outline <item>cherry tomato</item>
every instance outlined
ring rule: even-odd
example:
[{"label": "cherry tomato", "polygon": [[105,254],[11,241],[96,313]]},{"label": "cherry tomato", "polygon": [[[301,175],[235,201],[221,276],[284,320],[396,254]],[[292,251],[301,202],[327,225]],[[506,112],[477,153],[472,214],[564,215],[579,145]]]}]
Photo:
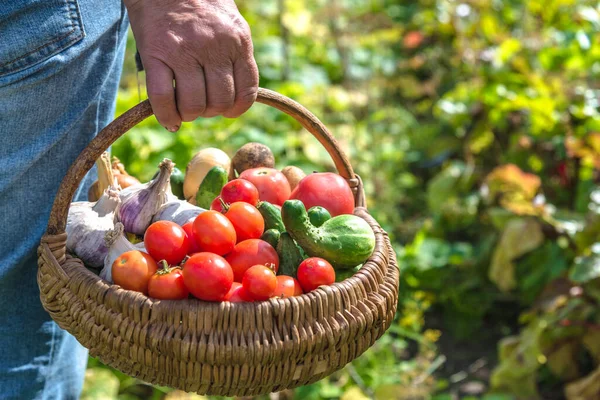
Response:
[{"label": "cherry tomato", "polygon": [[186,261],[183,267],[183,278],[186,286],[193,296],[199,299],[207,301],[222,301],[231,288],[233,281],[233,273],[230,266],[224,258],[216,254],[207,252],[202,252],[193,255]]},{"label": "cherry tomato", "polygon": [[315,257],[305,259],[299,266],[297,273],[297,279],[305,293],[312,291],[322,285],[332,285],[335,281],[335,271],[329,262],[321,258]]},{"label": "cherry tomato", "polygon": [[334,173],[314,173],[308,175],[299,182],[297,186],[291,194],[290,199],[297,199],[302,201],[307,210],[314,206],[322,206],[330,213],[332,217],[343,214],[352,214],[354,209],[354,196],[350,187],[344,178]]},{"label": "cherry tomato", "polygon": [[151,224],[146,231],[144,235],[144,245],[149,254],[157,261],[166,260],[169,265],[178,265],[187,254],[190,246],[189,240],[186,233],[182,227],[171,221],[158,221]]},{"label": "cherry tomato", "polygon": [[255,300],[246,292],[241,283],[233,282],[232,286],[230,290],[225,297],[223,301],[238,302],[252,302]]},{"label": "cherry tomato", "polygon": [[211,252],[220,255],[224,255],[230,252],[236,244],[236,233],[233,224],[220,212],[209,210],[198,215],[194,221],[193,226],[193,235],[196,242],[201,251]]},{"label": "cherry tomato", "polygon": [[250,181],[242,179],[234,179],[226,184],[221,191],[221,197],[225,203],[231,204],[237,202],[245,202],[255,206],[257,205],[259,198],[259,193],[257,188]]},{"label": "cherry tomato", "polygon": [[287,200],[289,199],[291,191],[289,183],[286,177],[279,171],[273,168],[261,167],[257,168],[254,168],[243,171],[239,178],[247,180],[254,184],[258,190],[260,200],[268,202],[272,204],[281,205]]},{"label": "cherry tomato", "polygon": [[276,277],[277,279],[277,286],[273,297],[279,297],[283,298],[301,295],[303,292],[301,287],[298,281],[292,277],[284,275],[280,275]]},{"label": "cherry tomato", "polygon": [[221,196],[217,196],[213,201],[211,204],[210,209],[221,213],[223,212],[223,203],[220,201],[222,200]]},{"label": "cherry tomato", "polygon": [[269,268],[263,265],[254,265],[245,272],[242,282],[243,287],[250,296],[256,300],[266,300],[273,296],[277,287],[277,279],[275,273]]},{"label": "cherry tomato", "polygon": [[187,299],[189,295],[189,291],[185,285],[181,268],[169,268],[165,261],[164,264],[163,268],[155,273],[150,279],[148,285],[148,293],[151,298],[166,300],[172,300]]},{"label": "cherry tomato", "polygon": [[198,252],[202,252],[196,241],[193,235],[193,220],[192,220],[183,225],[183,229],[186,233],[187,236],[189,240],[189,246],[188,253],[189,255],[194,254]]},{"label": "cherry tomato", "polygon": [[264,231],[264,219],[258,209],[252,205],[245,202],[237,202],[230,205],[228,209],[224,215],[229,219],[235,228],[237,240],[239,242],[249,239],[256,239],[260,238]]},{"label": "cherry tomato", "polygon": [[234,281],[241,282],[246,270],[252,266],[258,264],[271,266],[272,263],[275,272],[277,272],[279,265],[279,258],[274,248],[268,243],[259,239],[250,239],[238,243],[230,253],[225,257],[231,266],[234,274]]},{"label": "cherry tomato", "polygon": [[158,266],[155,260],[147,253],[136,250],[132,250],[124,253],[115,260],[112,265],[112,277],[115,284],[119,285],[124,289],[137,291],[142,293],[147,294],[148,290],[148,283],[151,277],[156,273]]}]

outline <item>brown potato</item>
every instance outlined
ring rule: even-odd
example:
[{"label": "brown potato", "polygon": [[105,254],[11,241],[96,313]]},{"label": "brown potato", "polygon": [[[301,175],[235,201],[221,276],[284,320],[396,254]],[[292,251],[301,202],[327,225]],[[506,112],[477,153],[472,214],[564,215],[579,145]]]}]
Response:
[{"label": "brown potato", "polygon": [[303,170],[297,167],[293,166],[288,166],[283,168],[282,172],[287,179],[290,185],[292,192],[298,184],[306,175]]},{"label": "brown potato", "polygon": [[268,146],[255,142],[250,142],[241,147],[235,154],[232,159],[229,174],[229,179],[231,180],[236,178],[236,171],[239,176],[244,170],[260,167],[274,168],[275,162],[273,154]]}]

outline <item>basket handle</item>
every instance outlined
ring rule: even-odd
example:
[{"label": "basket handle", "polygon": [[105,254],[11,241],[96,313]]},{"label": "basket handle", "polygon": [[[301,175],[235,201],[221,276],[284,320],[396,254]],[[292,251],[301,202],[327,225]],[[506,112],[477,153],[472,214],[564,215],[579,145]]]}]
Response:
[{"label": "basket handle", "polygon": [[[66,223],[69,207],[76,190],[84,176],[91,168],[104,151],[123,134],[136,125],[153,114],[149,101],[145,100],[132,108],[117,118],[103,129],[88,145],[80,154],[69,169],[60,186],[50,214],[47,230],[48,235],[57,235],[65,232]],[[303,106],[287,97],[267,89],[259,88],[256,101],[273,107],[287,114],[295,119],[306,129],[317,138],[331,156],[340,175],[348,181],[355,194],[356,206],[364,206],[364,196],[359,176],[355,175],[348,159],[335,139],[321,121]]]}]

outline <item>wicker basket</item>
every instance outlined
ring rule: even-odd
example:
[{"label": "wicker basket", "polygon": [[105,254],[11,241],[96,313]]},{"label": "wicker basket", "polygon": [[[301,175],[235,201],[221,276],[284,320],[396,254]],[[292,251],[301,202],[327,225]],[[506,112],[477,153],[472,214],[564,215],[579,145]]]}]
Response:
[{"label": "wicker basket", "polygon": [[253,303],[208,303],[197,300],[167,301],[153,300],[140,293],[121,289],[118,285],[109,284],[85,268],[80,260],[66,253],[66,239],[65,226],[70,203],[79,183],[98,157],[121,135],[153,113],[146,100],[125,113],[100,132],[74,162],[63,180],[53,206],[47,229],[38,250],[39,260],[38,281],[42,304],[59,326],[74,335],[81,344],[104,363],[149,383],[168,386],[191,392],[229,396],[242,396],[264,394],[315,382],[338,370],[364,352],[385,332],[393,320],[397,305],[399,272],[395,255],[387,235],[366,210],[362,185],[339,146],[323,124],[301,105],[275,92],[259,88],[257,101],[276,108],[296,119],[322,143],[333,159],[340,175],[347,179],[354,191],[356,202],[355,215],[365,219],[375,232],[376,246],[373,255],[353,277],[297,297]]}]

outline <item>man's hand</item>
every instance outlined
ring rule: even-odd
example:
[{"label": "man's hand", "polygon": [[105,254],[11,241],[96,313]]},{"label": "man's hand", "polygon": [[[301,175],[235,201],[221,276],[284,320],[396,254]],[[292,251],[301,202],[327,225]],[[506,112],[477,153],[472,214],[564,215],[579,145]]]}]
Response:
[{"label": "man's hand", "polygon": [[237,117],[247,110],[256,99],[258,84],[258,71],[253,54],[253,48],[249,26],[240,14],[233,0],[125,0],[133,32],[146,74],[148,96],[157,119],[167,130],[174,132],[178,130],[182,121],[191,121],[200,116],[207,117],[222,115],[229,117]]}]

